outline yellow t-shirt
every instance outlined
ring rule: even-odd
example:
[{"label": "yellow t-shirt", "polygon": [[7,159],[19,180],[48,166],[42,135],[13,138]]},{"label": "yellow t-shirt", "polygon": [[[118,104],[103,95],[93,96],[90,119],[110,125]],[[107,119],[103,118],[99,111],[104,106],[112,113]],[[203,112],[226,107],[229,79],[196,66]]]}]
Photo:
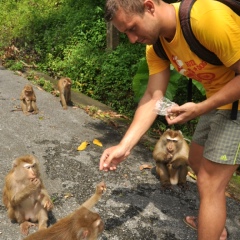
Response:
[{"label": "yellow t-shirt", "polygon": [[[240,59],[240,17],[225,5],[217,1],[209,0],[197,0],[193,6],[191,12],[191,27],[194,34],[202,45],[217,55],[224,65],[218,66],[212,65],[204,61],[191,51],[184,37],[181,29],[178,15],[180,3],[173,3],[174,8],[175,6],[177,23],[175,35],[171,42],[166,41],[164,38],[160,37],[161,42],[168,57],[175,69],[180,73],[188,77],[196,80],[202,83],[206,91],[206,96],[209,97],[218,91],[228,82],[233,79],[235,73],[227,67],[229,67]],[[150,75],[158,73],[169,67],[170,61],[160,59],[154,52],[152,45],[148,45],[146,49],[146,56]],[[231,109],[232,103],[218,108],[221,109]]]}]

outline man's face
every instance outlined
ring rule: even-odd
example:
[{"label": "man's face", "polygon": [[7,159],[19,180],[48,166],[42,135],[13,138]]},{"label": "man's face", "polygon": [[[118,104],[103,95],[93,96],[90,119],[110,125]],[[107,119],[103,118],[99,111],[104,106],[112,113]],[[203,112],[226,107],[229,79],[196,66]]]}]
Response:
[{"label": "man's face", "polygon": [[128,37],[130,42],[133,43],[137,43],[135,42],[146,44],[154,44],[157,40],[159,36],[159,29],[156,23],[156,20],[155,15],[151,14],[151,12],[147,11],[146,10],[143,16],[142,16],[135,14],[130,14],[126,13],[123,9],[120,8],[116,13],[112,21],[113,25],[121,32],[125,33]]}]

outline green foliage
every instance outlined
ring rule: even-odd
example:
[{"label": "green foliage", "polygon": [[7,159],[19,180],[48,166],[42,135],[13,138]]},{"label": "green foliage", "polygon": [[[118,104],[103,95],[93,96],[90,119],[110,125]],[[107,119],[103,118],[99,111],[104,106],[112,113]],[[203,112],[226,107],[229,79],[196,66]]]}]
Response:
[{"label": "green foliage", "polygon": [[[133,79],[133,88],[135,96],[134,100],[137,102],[139,102],[139,101],[143,95],[146,89],[148,81],[148,75],[149,73],[147,63],[145,57],[141,59],[139,65],[137,72]],[[171,69],[171,75],[167,90],[165,96],[166,97],[171,100],[173,100],[179,85],[179,82],[186,79],[186,78],[179,74],[175,69]]]},{"label": "green foliage", "polygon": [[44,79],[44,78],[40,78],[36,80],[35,79],[35,83],[40,86],[46,91],[48,92],[52,92],[54,89],[53,84],[49,81]]},{"label": "green foliage", "polygon": [[27,76],[28,80],[34,83],[35,84],[39,85],[41,87],[46,91],[48,92],[52,92],[54,90],[54,86],[53,85],[50,81],[45,79],[46,78],[40,77],[41,78],[36,77],[34,72],[29,72]]},{"label": "green foliage", "polygon": [[22,63],[18,61],[14,61],[12,60],[11,62],[10,60],[6,66],[7,67],[11,70],[16,71],[21,71],[25,68],[24,67]]},{"label": "green foliage", "polygon": [[[96,78],[96,87],[94,90],[95,95],[97,99],[101,100],[114,109],[119,111],[120,113],[127,113],[131,115],[135,109],[136,105],[134,102],[134,96],[132,88],[132,80],[137,70],[139,60],[144,53],[145,49],[145,46],[139,45],[133,45],[129,43],[127,44],[120,44],[115,51],[106,52],[101,59],[101,70],[100,74]],[[101,99],[97,98],[101,95]],[[126,108],[128,111],[126,112]]]},{"label": "green foliage", "polygon": [[[167,98],[171,100],[172,101],[174,101],[174,99],[179,100],[179,93],[181,97],[184,93],[185,102],[186,102],[187,96],[187,86],[186,86],[188,79],[184,76],[180,74],[171,66],[170,72],[171,70],[170,80],[165,96]],[[134,95],[135,95],[134,99],[136,102],[140,102],[139,101],[143,95],[146,89],[148,81],[148,74],[149,76],[148,66],[146,61],[146,57],[140,59],[138,69],[133,79],[133,85]],[[193,85],[195,86],[194,90],[193,95],[196,96],[196,94],[199,90],[198,96],[198,98],[200,93],[204,98],[205,94],[205,91],[201,83],[197,82],[198,81],[193,81]],[[179,101],[175,101],[179,104],[180,104]],[[182,82],[186,82],[183,85]],[[180,101],[182,105],[182,103],[184,102]],[[182,88],[180,87],[182,84]]]},{"label": "green foliage", "polygon": [[[54,58],[60,57],[62,60],[63,52],[70,42],[73,44],[83,41],[91,42],[93,46],[103,48],[105,45],[105,23],[102,17],[103,13],[102,7],[91,1],[83,0],[76,3],[70,0],[54,1],[40,0],[42,1],[29,1],[27,0],[17,1],[13,1],[0,2],[1,13],[0,20],[3,24],[0,24],[0,42],[10,43],[10,42],[14,41],[15,45],[21,46],[21,48],[32,49],[37,52],[42,62],[45,62],[45,58],[50,52]],[[1,38],[1,36],[9,37],[7,39]],[[14,20],[18,18],[18,22]]]},{"label": "green foliage", "polygon": [[147,63],[145,57],[140,59],[138,69],[135,76],[134,75],[133,82],[134,100],[135,102],[139,102],[143,95],[147,87],[148,79],[149,72]]}]

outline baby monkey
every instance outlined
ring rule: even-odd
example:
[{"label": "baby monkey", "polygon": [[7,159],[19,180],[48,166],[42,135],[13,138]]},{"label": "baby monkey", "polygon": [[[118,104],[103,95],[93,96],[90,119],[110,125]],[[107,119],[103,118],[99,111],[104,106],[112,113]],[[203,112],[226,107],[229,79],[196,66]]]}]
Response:
[{"label": "baby monkey", "polygon": [[65,110],[67,109],[67,105],[72,105],[71,96],[71,90],[72,82],[70,78],[64,77],[66,78],[61,78],[58,82],[58,89],[60,93],[60,98],[63,109]]},{"label": "baby monkey", "polygon": [[91,210],[94,206],[100,199],[103,193],[106,189],[106,186],[104,182],[102,182],[97,185],[96,190],[94,195],[92,196],[85,202],[74,212],[59,221],[47,229],[40,230],[28,236],[25,240],[44,240],[42,239],[49,240],[97,240],[98,236],[104,229],[104,224],[99,214]]}]

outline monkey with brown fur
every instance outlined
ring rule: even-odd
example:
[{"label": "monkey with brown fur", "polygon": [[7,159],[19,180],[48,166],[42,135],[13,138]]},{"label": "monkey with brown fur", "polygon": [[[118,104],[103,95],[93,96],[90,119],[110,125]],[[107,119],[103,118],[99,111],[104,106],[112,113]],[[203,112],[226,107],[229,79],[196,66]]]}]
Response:
[{"label": "monkey with brown fur", "polygon": [[72,82],[70,78],[64,77],[66,78],[61,78],[58,82],[58,89],[60,93],[60,98],[63,109],[65,110],[67,109],[67,105],[72,105],[71,96],[71,90]]},{"label": "monkey with brown fur", "polygon": [[93,206],[99,201],[106,187],[105,183],[102,182],[97,185],[96,189],[95,194],[91,197],[79,207],[76,211],[64,218],[60,220],[49,228],[38,231],[28,236],[25,240],[85,240],[96,240],[99,235],[104,229],[104,224],[99,214],[92,211]]},{"label": "monkey with brown fur", "polygon": [[12,221],[17,221],[20,225],[21,233],[28,236],[29,227],[34,226],[37,221],[38,223],[38,228],[43,229],[47,228],[48,213],[53,207],[52,202],[46,190],[40,177],[39,162],[35,156],[31,155],[26,155],[18,158],[13,161],[13,166],[5,178],[5,184],[3,190],[3,202],[7,209],[8,216]]},{"label": "monkey with brown fur", "polygon": [[39,111],[36,104],[36,96],[32,86],[28,84],[26,85],[25,85],[22,91],[20,96],[21,106],[22,110],[24,114],[29,115],[30,113],[35,114],[37,114]]},{"label": "monkey with brown fur", "polygon": [[183,137],[181,131],[177,131],[169,129],[167,129],[160,138],[156,144],[153,153],[153,157],[156,162],[156,171],[160,178],[162,188],[168,188],[172,185],[178,184],[179,186],[184,187],[186,183],[186,178],[188,170],[188,163],[189,147],[187,143]]}]

